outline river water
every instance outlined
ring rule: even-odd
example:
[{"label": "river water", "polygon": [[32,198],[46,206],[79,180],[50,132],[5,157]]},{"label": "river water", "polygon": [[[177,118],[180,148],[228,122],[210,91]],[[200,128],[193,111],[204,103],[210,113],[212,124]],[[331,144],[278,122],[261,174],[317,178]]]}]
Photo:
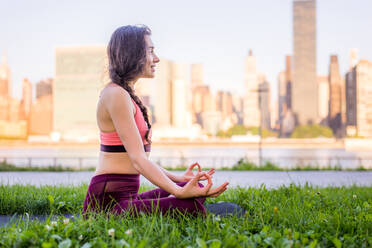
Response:
[{"label": "river water", "polygon": [[[176,146],[172,147],[166,146],[153,146],[152,149],[150,159],[155,162],[163,166],[170,167],[175,167],[181,165],[187,165],[197,161],[204,167],[212,167],[216,168],[225,167],[231,167],[243,158],[248,161],[259,164],[259,153],[258,149],[241,147],[227,146]],[[316,166],[337,166],[343,169],[350,169],[362,166],[366,168],[372,168],[372,155],[371,151],[347,151],[344,149],[288,148],[262,148],[262,163],[269,161],[286,168],[309,165]],[[21,166],[39,166],[58,165],[76,167],[93,167],[97,165],[99,149],[95,147],[67,148],[48,147],[42,148],[29,148],[0,148],[0,161],[5,159],[9,163]]]}]

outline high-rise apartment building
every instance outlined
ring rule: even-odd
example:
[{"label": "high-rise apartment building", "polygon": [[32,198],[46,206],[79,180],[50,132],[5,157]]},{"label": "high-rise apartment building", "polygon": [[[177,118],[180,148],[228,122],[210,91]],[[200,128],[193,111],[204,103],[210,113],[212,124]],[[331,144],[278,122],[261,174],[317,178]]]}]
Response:
[{"label": "high-rise apartment building", "polygon": [[171,108],[172,106],[171,117],[171,122],[173,127],[180,128],[185,128],[190,127],[191,123],[191,109],[189,104],[189,95],[187,95],[191,92],[190,85],[188,79],[189,67],[185,64],[176,63],[172,63],[172,95]]},{"label": "high-rise apartment building", "polygon": [[357,65],[358,61],[358,50],[355,48],[351,49],[350,48],[349,55],[349,71],[350,71]]},{"label": "high-rise apartment building", "polygon": [[39,81],[36,85],[36,99],[32,104],[29,122],[29,133],[35,135],[49,135],[53,130],[53,79],[49,78],[44,80]]},{"label": "high-rise apartment building", "polygon": [[50,95],[52,94],[53,86],[53,79],[51,78],[50,78],[43,80],[39,81],[36,85],[36,98],[39,98],[46,95]]},{"label": "high-rise apartment building", "polygon": [[199,123],[201,126],[201,121],[200,112],[201,114],[200,107],[195,103],[200,100],[199,99],[195,99],[200,97],[200,93],[202,93],[203,92],[199,90],[204,87],[204,71],[203,64],[191,64],[191,105],[192,123]]},{"label": "high-rise apartment building", "polygon": [[39,135],[49,135],[53,130],[53,96],[54,95],[51,94],[47,95],[43,95],[36,99],[36,101],[32,104],[29,123],[29,132],[30,134]]},{"label": "high-rise apartment building", "polygon": [[259,80],[257,70],[256,62],[256,58],[253,54],[251,50],[250,50],[248,55],[245,61],[245,86],[246,92],[244,102],[244,119],[243,124],[246,126],[256,127],[260,125],[260,121],[259,100],[259,92],[258,94],[259,86]]},{"label": "high-rise apartment building", "polygon": [[357,135],[365,137],[372,137],[372,62],[367,60],[360,60],[356,67],[356,106],[357,110],[356,117],[356,123]]},{"label": "high-rise apartment building", "polygon": [[10,97],[9,104],[9,122],[11,123],[15,123],[19,121],[21,116],[20,112],[21,108],[21,101],[19,99],[11,98]]},{"label": "high-rise apartment building", "polygon": [[106,46],[59,47],[56,50],[56,72],[53,91],[54,98],[53,102],[54,108],[54,130],[61,134],[61,139],[82,141],[89,140],[98,139],[98,128],[96,122],[96,107],[99,97],[99,91],[104,87],[103,79],[105,75],[106,55]]},{"label": "high-rise apartment building", "polygon": [[321,124],[328,125],[329,102],[330,93],[329,92],[329,77],[327,76],[319,76],[317,77],[319,101],[318,104],[319,109],[318,110]]},{"label": "high-rise apartment building", "polygon": [[346,75],[346,134],[350,136],[358,135],[364,137],[372,137],[372,62],[367,60],[360,60]]},{"label": "high-rise apartment building", "polygon": [[154,106],[153,121],[156,126],[162,127],[171,126],[171,102],[172,98],[171,77],[172,77],[171,70],[171,62],[163,57],[158,64],[157,62],[155,76],[155,80],[156,88],[155,93]]},{"label": "high-rise apartment building", "polygon": [[193,91],[193,112],[195,116],[195,123],[197,123],[202,126],[203,126],[202,117],[202,113],[206,112],[207,111],[211,111],[211,107],[212,97],[211,92],[208,85],[203,85],[201,86],[197,86]]},{"label": "high-rise apartment building", "polygon": [[279,73],[278,78],[278,121],[280,126],[283,118],[287,110],[287,106],[286,101],[287,97],[286,92],[286,82],[285,71],[283,71]]},{"label": "high-rise apartment building", "polygon": [[291,79],[292,77],[291,72],[292,74],[291,65],[291,56],[286,56],[286,58],[285,62],[286,66],[285,71],[280,72],[279,76],[278,77],[278,123],[281,130],[282,122],[282,121],[288,110],[291,109]]},{"label": "high-rise apartment building", "polygon": [[292,99],[292,109],[299,124],[303,125],[305,124],[318,122],[318,95],[316,69],[316,0],[293,0],[293,68]]},{"label": "high-rise apartment building", "polygon": [[3,54],[2,59],[0,66],[0,120],[7,121],[9,120],[9,109],[10,101],[11,75],[9,67],[7,63],[5,55],[4,56]]},{"label": "high-rise apartment building", "polygon": [[357,88],[356,81],[356,68],[355,66],[352,70],[346,73],[345,78],[346,83],[345,85],[346,91],[345,89],[346,95],[346,133],[348,136],[352,136],[356,135],[357,112],[357,101],[356,96],[357,96],[356,92]]},{"label": "high-rise apartment building", "polygon": [[343,81],[341,77],[339,72],[339,68],[338,59],[336,55],[332,55],[330,58],[329,74],[328,78],[329,84],[329,110],[328,115],[329,125],[333,131],[337,136],[342,135],[339,133],[342,126],[342,104],[343,94],[344,90],[342,89],[344,85],[343,86]]},{"label": "high-rise apartment building", "polygon": [[6,98],[11,97],[11,75],[9,67],[7,63],[6,57],[4,54],[2,57],[2,61],[0,65],[0,97],[2,97]]},{"label": "high-rise apartment building", "polygon": [[222,91],[218,91],[217,94],[217,110],[221,112],[222,116],[223,119],[231,117],[231,116],[233,112],[232,96],[230,92]]},{"label": "high-rise apartment building", "polygon": [[356,78],[357,53],[356,49],[352,49],[349,54],[349,70],[345,76],[345,94],[346,116],[346,134],[350,136],[356,135],[357,112],[357,105],[356,107],[357,102],[356,95],[357,97],[356,89],[357,91]]},{"label": "high-rise apartment building", "polygon": [[190,127],[192,120],[191,111],[192,107],[190,93],[191,92],[189,75],[190,71],[189,65],[172,62],[162,58],[157,65],[155,80],[156,88],[155,86],[154,115],[154,120],[157,127],[162,128],[166,127],[183,128]]},{"label": "high-rise apartment building", "polygon": [[285,84],[286,90],[285,88],[286,100],[286,107],[287,109],[291,109],[292,107],[292,103],[291,105],[292,99],[292,77],[292,72],[293,74],[292,65],[292,56],[286,56],[286,60],[285,79],[286,83]]},{"label": "high-rise apartment building", "polygon": [[204,81],[203,77],[204,75],[204,71],[203,64],[191,64],[191,89],[193,89],[196,87],[204,85]]},{"label": "high-rise apartment building", "polygon": [[259,85],[259,99],[260,113],[262,116],[260,121],[261,121],[260,125],[264,128],[269,130],[270,128],[271,130],[271,122],[270,103],[270,86],[268,82],[264,79],[263,79],[261,83]]},{"label": "high-rise apartment building", "polygon": [[21,110],[21,115],[20,119],[29,121],[28,120],[30,115],[32,103],[32,85],[30,81],[29,80],[25,78],[22,83],[22,91]]}]

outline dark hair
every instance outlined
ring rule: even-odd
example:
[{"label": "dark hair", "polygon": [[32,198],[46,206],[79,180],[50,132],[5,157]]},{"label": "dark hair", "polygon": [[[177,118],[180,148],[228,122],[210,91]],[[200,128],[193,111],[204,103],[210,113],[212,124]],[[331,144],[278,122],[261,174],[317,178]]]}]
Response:
[{"label": "dark hair", "polygon": [[109,65],[109,75],[112,82],[124,88],[139,107],[143,115],[148,127],[148,130],[145,135],[147,142],[151,143],[148,137],[151,126],[148,116],[147,109],[143,104],[139,97],[135,94],[132,88],[127,83],[137,78],[143,72],[146,61],[146,48],[145,35],[151,35],[151,31],[146,25],[136,26],[129,26],[118,27],[112,35],[107,49]]}]

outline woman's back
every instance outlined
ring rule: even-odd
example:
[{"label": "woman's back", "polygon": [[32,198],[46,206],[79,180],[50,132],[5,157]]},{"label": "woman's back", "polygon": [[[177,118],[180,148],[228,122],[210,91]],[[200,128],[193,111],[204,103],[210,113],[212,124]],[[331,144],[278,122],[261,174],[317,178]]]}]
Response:
[{"label": "woman's back", "polygon": [[[96,114],[97,122],[100,132],[100,137],[101,145],[116,145],[123,146],[118,134],[117,133],[109,112],[107,108],[109,99],[112,98],[115,93],[114,91],[125,91],[121,87],[113,83],[109,83],[101,92],[100,98],[97,105],[97,112]],[[138,174],[138,171],[134,167],[129,157],[127,152],[113,152],[105,151],[102,148],[99,155],[99,161],[98,165],[96,169],[95,175],[111,173],[120,174]],[[132,110],[136,123],[139,127],[139,132],[142,137],[144,134],[144,126],[145,122],[141,121],[142,114],[135,102],[132,102]],[[149,156],[149,152],[146,152],[147,156]],[[144,145],[148,142],[144,141]]]}]

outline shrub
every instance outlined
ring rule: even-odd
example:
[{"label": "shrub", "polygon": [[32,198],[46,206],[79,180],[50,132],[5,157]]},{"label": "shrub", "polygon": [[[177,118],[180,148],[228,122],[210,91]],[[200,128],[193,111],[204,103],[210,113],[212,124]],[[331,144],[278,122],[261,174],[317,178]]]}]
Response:
[{"label": "shrub", "polygon": [[310,138],[325,137],[329,138],[333,137],[333,132],[331,128],[325,126],[319,125],[303,125],[305,126],[300,126],[296,127],[291,136],[291,138]]}]

